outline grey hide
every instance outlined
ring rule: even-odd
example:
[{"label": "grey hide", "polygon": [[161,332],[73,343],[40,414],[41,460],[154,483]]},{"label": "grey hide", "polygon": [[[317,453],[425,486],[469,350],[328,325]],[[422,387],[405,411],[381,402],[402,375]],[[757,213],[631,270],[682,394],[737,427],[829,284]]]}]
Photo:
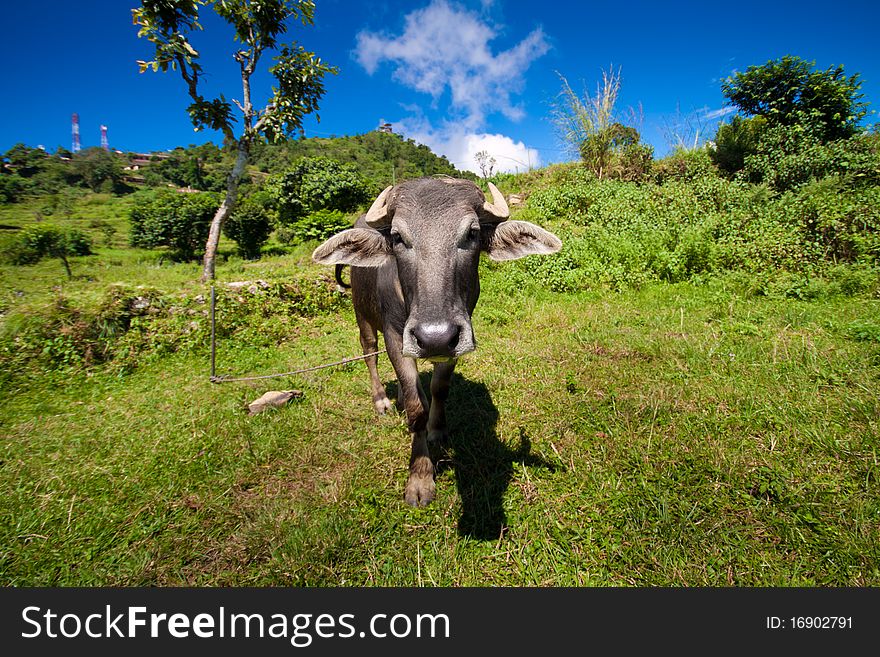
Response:
[{"label": "grey hide", "polygon": [[[510,260],[533,254],[551,254],[562,248],[559,238],[532,223],[506,220],[509,212],[501,194],[491,186],[493,200],[488,202],[479,188],[468,180],[425,178],[404,182],[384,191],[353,227],[330,238],[313,252],[313,259],[320,264],[351,265],[351,291],[364,354],[377,351],[377,330],[383,333],[385,346],[399,383],[398,401],[405,410],[412,441],[412,453],[404,498],[412,506],[427,505],[434,497],[434,469],[428,450],[428,441],[443,439],[447,434],[445,408],[451,377],[458,358],[477,348],[471,318],[480,293],[478,264],[481,251],[494,260]],[[366,359],[371,381],[373,403],[378,414],[386,413],[392,407],[377,372],[377,356]],[[433,361],[430,407],[420,384],[416,359]]]}]

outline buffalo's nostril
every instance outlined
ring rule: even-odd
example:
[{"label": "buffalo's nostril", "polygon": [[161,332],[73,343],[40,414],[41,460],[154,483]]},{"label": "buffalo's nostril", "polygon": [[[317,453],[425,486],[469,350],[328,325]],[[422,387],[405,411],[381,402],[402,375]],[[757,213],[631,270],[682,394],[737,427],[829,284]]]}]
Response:
[{"label": "buffalo's nostril", "polygon": [[444,322],[436,324],[420,324],[413,327],[412,333],[419,347],[424,353],[424,357],[439,356],[452,356],[459,342],[461,329],[458,325]]},{"label": "buffalo's nostril", "polygon": [[448,345],[450,351],[454,351],[457,346],[459,342],[460,332],[460,327],[454,325],[454,330],[451,335]]}]

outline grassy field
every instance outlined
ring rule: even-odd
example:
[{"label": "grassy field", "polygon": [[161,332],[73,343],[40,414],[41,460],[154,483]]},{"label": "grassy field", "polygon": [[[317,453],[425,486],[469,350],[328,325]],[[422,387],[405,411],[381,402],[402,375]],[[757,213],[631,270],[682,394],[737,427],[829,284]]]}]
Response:
[{"label": "grassy field", "polygon": [[[880,300],[872,296],[828,296],[810,301],[754,295],[737,275],[706,277],[702,283],[652,284],[637,290],[559,293],[510,285],[502,266],[484,265],[482,297],[473,321],[480,348],[459,364],[451,393],[449,443],[438,447],[437,500],[427,509],[410,509],[401,500],[410,448],[402,415],[374,416],[365,367],[360,363],[286,379],[213,385],[208,380],[207,322],[199,315],[195,346],[141,362],[132,372],[96,366],[8,377],[0,406],[2,449],[0,473],[0,582],[9,585],[637,586],[880,585],[880,384]],[[145,284],[191,297],[206,291],[195,282],[198,266],[163,264],[155,253],[125,249],[124,200],[113,200],[108,220],[120,228],[95,256],[73,259],[75,279],[67,282],[59,261],[0,271],[7,283],[3,308],[9,317],[45,306],[58,294],[89,304],[111,283]],[[219,341],[218,371],[263,374],[333,361],[359,352],[351,303],[344,299],[312,316],[291,317],[288,339],[248,340],[244,331]],[[231,259],[218,268],[218,281],[284,277],[295,269],[331,291],[330,272],[307,263],[306,249],[252,264]],[[248,417],[244,405],[270,389],[293,389],[305,394],[285,409]],[[388,359],[380,359],[380,371],[392,393],[395,385]]]},{"label": "grassy field", "polygon": [[[0,582],[5,585],[588,586],[880,586],[880,300],[874,292],[821,294],[810,300],[756,293],[749,276],[732,273],[701,277],[698,282],[645,285],[638,289],[555,292],[506,273],[511,265],[483,264],[483,294],[473,321],[480,349],[460,362],[451,391],[449,443],[436,447],[438,499],[427,509],[409,509],[401,499],[410,449],[403,415],[374,416],[365,366],[358,363],[284,379],[216,385],[209,383],[208,322],[198,264],[172,264],[155,252],[126,248],[128,199],[94,195],[79,199],[64,220],[93,234],[96,255],[72,259],[74,278],[68,281],[57,259],[21,269],[2,264],[3,395],[0,404]],[[218,373],[263,374],[335,361],[360,352],[350,300],[334,292],[331,272],[308,262],[309,245],[253,263],[238,260],[227,243],[220,269]],[[83,335],[111,345],[120,322],[114,288],[150,298],[158,316],[125,318],[127,334],[106,363],[64,355]],[[249,417],[245,405],[269,389],[304,392],[284,409]],[[0,207],[0,224],[17,227],[36,220],[38,202]],[[50,318],[59,327],[45,347],[15,341]],[[230,292],[229,280],[287,281],[276,289]],[[396,384],[387,358],[379,361],[392,398]],[[86,310],[91,308],[102,334],[86,332]]]}]

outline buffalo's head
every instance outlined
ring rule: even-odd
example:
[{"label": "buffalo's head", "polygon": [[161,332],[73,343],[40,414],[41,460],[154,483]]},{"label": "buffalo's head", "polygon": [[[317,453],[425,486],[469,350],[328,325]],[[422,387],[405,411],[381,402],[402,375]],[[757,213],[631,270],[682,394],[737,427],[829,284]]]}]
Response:
[{"label": "buffalo's head", "polygon": [[[404,356],[440,361],[456,358],[476,348],[470,317],[479,296],[478,261],[483,250],[495,261],[513,260],[527,255],[553,253],[561,249],[561,242],[555,235],[529,222],[508,220],[509,210],[502,194],[490,183],[492,202],[487,201],[479,187],[467,180],[426,178],[406,182],[385,189],[355,226],[332,237],[314,251],[312,258],[321,264],[345,264],[357,267],[383,267],[393,264],[387,271],[396,272],[396,283],[376,291],[380,295],[396,295],[402,304],[406,317],[402,332]],[[378,276],[380,288],[384,277]]]}]

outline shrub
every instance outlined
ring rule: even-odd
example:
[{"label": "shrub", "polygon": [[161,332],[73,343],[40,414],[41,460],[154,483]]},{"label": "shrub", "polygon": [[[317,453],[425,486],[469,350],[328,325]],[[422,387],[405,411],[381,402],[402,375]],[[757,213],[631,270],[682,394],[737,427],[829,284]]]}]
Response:
[{"label": "shrub", "polygon": [[337,210],[343,212],[352,212],[372,198],[369,189],[353,165],[344,165],[326,158],[302,158],[294,167],[280,175],[272,177],[266,187],[273,197],[278,214],[279,223],[292,224],[313,212],[320,210]]},{"label": "shrub", "polygon": [[677,148],[671,155],[654,162],[653,171],[655,182],[662,184],[670,180],[689,181],[709,176],[713,177],[717,175],[708,148],[686,149]]},{"label": "shrub", "polygon": [[729,123],[721,123],[717,130],[714,141],[714,147],[709,150],[712,160],[725,175],[731,177],[744,168],[746,157],[756,152],[762,132],[766,123],[765,119],[760,116],[749,118],[734,116]]},{"label": "shrub", "polygon": [[316,240],[323,240],[342,230],[352,227],[353,223],[352,219],[344,213],[336,210],[322,209],[309,214],[292,224],[291,228],[295,240],[299,241]]},{"label": "shrub", "polygon": [[653,147],[646,144],[636,143],[625,146],[621,152],[619,159],[618,168],[615,172],[615,176],[622,180],[636,182],[642,181],[648,178],[652,170],[653,158]]},{"label": "shrub", "polygon": [[880,141],[876,135],[860,135],[823,144],[814,132],[799,124],[789,126],[775,126],[765,131],[755,153],[746,156],[743,170],[739,175],[744,180],[755,183],[763,182],[780,192],[828,176],[843,176],[851,185],[875,185],[880,183]]},{"label": "shrub", "polygon": [[21,199],[27,189],[27,180],[16,174],[0,174],[0,203],[12,203]]},{"label": "shrub", "polygon": [[160,190],[151,195],[145,195],[134,204],[129,216],[131,225],[130,241],[132,246],[148,248],[167,247],[171,249],[173,257],[180,260],[193,260],[205,244],[212,219],[218,208],[218,200],[216,195],[209,193],[179,193],[168,190]]},{"label": "shrub", "polygon": [[91,255],[91,241],[87,235],[76,229],[63,228],[48,224],[32,225],[22,231],[7,249],[7,258],[12,264],[19,265],[34,264],[45,257],[56,257],[60,259],[65,268],[68,277],[72,277],[69,261],[69,257]]},{"label": "shrub", "polygon": [[273,227],[271,204],[271,200],[266,192],[258,192],[239,200],[232,215],[226,220],[223,231],[225,235],[236,242],[240,256],[247,259],[258,259],[261,254],[261,248],[269,238]]}]

